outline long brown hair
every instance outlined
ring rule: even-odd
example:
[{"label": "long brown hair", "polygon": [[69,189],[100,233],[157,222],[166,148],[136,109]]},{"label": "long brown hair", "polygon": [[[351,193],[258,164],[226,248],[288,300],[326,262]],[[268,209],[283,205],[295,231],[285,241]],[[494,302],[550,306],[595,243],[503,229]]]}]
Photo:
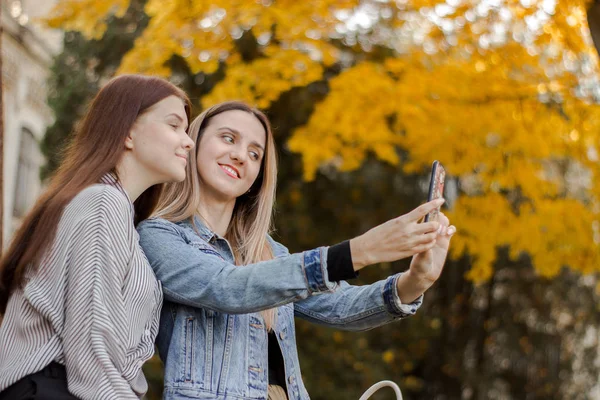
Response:
[{"label": "long brown hair", "polygon": [[[271,127],[268,118],[259,110],[239,101],[229,101],[212,106],[194,119],[189,128],[189,135],[196,145],[196,151],[190,152],[190,159],[186,167],[186,177],[184,181],[166,184],[165,189],[161,196],[155,215],[174,222],[190,219],[194,224],[194,216],[197,212],[200,199],[200,179],[197,167],[197,156],[202,136],[213,117],[224,112],[235,110],[244,111],[254,116],[262,125],[266,133],[265,153],[258,176],[249,192],[237,198],[233,213],[225,237],[231,243],[237,265],[246,265],[273,258],[273,253],[267,239],[272,227],[272,217],[276,191],[277,159]],[[261,311],[269,330],[274,324],[276,311],[272,310]]]},{"label": "long brown hair", "polygon": [[[116,167],[125,150],[124,144],[136,119],[156,103],[172,95],[179,97],[184,101],[188,120],[190,116],[190,101],[184,92],[164,79],[138,75],[121,75],[108,82],[98,93],[90,104],[86,114],[76,127],[74,138],[66,150],[64,159],[46,190],[27,215],[13,238],[10,246],[0,261],[0,315],[5,312],[9,296],[15,288],[24,286],[25,274],[37,270],[44,254],[54,240],[58,224],[66,205],[81,191],[87,187],[98,182],[106,174],[110,172],[116,173]],[[134,203],[136,223],[148,217],[155,208],[163,185],[154,185],[141,194]]]}]

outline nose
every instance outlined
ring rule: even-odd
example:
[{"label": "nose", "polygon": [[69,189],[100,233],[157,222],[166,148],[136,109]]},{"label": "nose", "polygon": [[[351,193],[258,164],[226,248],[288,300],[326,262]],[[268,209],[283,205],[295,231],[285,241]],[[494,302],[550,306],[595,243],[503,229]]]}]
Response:
[{"label": "nose", "polygon": [[246,160],[246,154],[240,147],[236,146],[230,150],[230,157],[231,159],[236,161],[241,164],[243,164]]},{"label": "nose", "polygon": [[195,144],[193,140],[186,134],[184,136],[183,143],[183,147],[188,151],[189,151],[195,147]]}]

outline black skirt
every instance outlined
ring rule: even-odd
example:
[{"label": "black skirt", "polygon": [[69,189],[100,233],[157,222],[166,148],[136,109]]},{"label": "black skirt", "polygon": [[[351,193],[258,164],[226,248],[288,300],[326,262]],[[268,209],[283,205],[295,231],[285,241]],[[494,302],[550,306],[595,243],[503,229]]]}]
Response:
[{"label": "black skirt", "polygon": [[42,370],[36,373],[26,376],[1,392],[0,393],[0,400],[79,400],[68,392],[67,379],[65,367],[60,364],[53,362]]}]

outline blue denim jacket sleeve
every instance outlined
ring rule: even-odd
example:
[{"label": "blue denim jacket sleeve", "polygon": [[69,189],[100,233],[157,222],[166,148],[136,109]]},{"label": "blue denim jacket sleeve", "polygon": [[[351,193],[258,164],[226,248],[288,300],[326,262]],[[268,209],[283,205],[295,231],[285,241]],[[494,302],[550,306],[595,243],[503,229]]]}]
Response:
[{"label": "blue denim jacket sleeve", "polygon": [[335,293],[308,298],[294,303],[295,315],[314,323],[344,330],[359,331],[371,329],[414,314],[421,305],[423,298],[422,294],[417,300],[409,304],[401,304],[396,291],[396,281],[401,273],[369,285],[353,286],[344,281],[339,282],[340,287]]},{"label": "blue denim jacket sleeve", "polygon": [[162,283],[165,300],[195,307],[199,307],[230,314],[251,313],[306,298],[316,293],[335,291],[337,283],[328,281],[326,260],[328,248],[324,247],[241,267],[228,262],[213,248],[198,236],[192,242],[186,240],[179,227],[171,222],[159,218],[143,221],[138,227],[141,245],[157,277]]},{"label": "blue denim jacket sleeve", "polygon": [[[357,331],[371,329],[402,318],[415,314],[422,303],[423,295],[409,304],[402,304],[397,292],[397,280],[401,274],[396,274],[385,279],[374,283],[370,285],[356,286],[351,285],[344,281],[339,283],[340,287],[334,293],[307,298],[294,304],[295,314],[299,317],[318,324],[341,329]],[[275,254],[282,257],[290,253],[283,245],[274,241],[271,241]]]}]

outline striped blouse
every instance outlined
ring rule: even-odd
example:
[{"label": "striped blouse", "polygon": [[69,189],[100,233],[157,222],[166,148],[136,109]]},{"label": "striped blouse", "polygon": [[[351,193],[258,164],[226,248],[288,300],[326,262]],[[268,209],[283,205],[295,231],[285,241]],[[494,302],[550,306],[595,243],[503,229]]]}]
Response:
[{"label": "striped blouse", "polygon": [[23,377],[41,370],[53,361],[66,365],[69,392],[80,399],[137,399],[147,391],[147,384],[141,369],[142,364],[153,355],[163,291],[138,243],[139,238],[133,224],[134,209],[125,191],[112,174],[103,176],[101,183],[84,189],[67,205],[61,218],[53,245],[44,257],[38,272],[29,276],[23,290],[15,290],[10,297],[0,330],[0,392]]}]

